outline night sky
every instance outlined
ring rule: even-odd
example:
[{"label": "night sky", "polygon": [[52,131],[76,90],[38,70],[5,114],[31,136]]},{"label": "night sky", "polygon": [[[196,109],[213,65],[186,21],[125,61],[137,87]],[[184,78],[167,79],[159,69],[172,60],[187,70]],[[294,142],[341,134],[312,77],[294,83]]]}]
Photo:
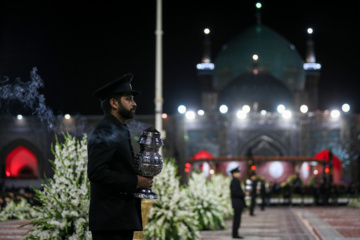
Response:
[{"label": "night sky", "polygon": [[[0,79],[6,76],[12,81],[19,77],[24,82],[29,81],[31,71],[35,66],[45,85],[38,92],[44,95],[46,104],[56,114],[63,114],[67,113],[85,115],[102,114],[98,101],[90,96],[93,91],[120,75],[129,72],[134,73],[133,87],[143,92],[136,100],[138,107],[137,114],[154,114],[156,0],[104,1],[32,1],[0,0]],[[322,66],[319,88],[319,105],[320,110],[339,108],[346,102],[350,104],[353,112],[360,113],[359,73],[359,42],[358,33],[359,21],[355,7],[344,5],[346,2],[315,1],[271,1],[262,1],[262,23],[277,32],[295,45],[301,56],[305,59],[306,29],[311,26],[314,30],[314,36],[316,59]],[[212,59],[215,59],[222,46],[246,29],[256,24],[254,1],[237,0],[209,1],[175,1],[163,0],[163,80],[164,112],[171,114],[175,112],[179,104],[200,107],[199,88],[196,75],[196,64],[200,62],[203,50],[203,29],[207,27],[211,29]]]}]

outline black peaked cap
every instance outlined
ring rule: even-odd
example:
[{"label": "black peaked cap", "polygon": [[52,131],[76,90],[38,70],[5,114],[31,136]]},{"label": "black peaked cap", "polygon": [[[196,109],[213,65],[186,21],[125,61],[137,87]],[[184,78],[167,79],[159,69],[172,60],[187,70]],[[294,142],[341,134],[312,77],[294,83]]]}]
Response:
[{"label": "black peaked cap", "polygon": [[239,167],[237,167],[233,169],[229,172],[231,173],[240,172]]},{"label": "black peaked cap", "polygon": [[92,95],[94,97],[98,98],[102,101],[113,94],[130,92],[134,96],[140,95],[140,91],[134,90],[132,89],[131,82],[133,78],[133,74],[131,73],[127,73],[117,78],[113,81],[96,90]]}]

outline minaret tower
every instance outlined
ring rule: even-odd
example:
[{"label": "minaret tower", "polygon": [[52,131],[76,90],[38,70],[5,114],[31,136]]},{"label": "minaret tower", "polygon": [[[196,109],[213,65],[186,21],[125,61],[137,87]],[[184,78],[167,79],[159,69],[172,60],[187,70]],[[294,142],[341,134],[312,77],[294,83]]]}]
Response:
[{"label": "minaret tower", "polygon": [[205,112],[210,112],[215,110],[217,106],[217,95],[213,89],[212,79],[214,67],[215,67],[210,58],[211,52],[211,44],[209,36],[210,31],[207,27],[204,31],[205,36],[204,41],[204,48],[203,55],[201,63],[197,64],[197,73],[202,94],[202,107]]},{"label": "minaret tower", "polygon": [[321,64],[317,63],[316,64],[316,60],[314,48],[314,42],[312,38],[313,31],[312,27],[307,29],[308,36],[306,52],[306,61],[304,64],[304,69],[306,72],[306,78],[305,89],[307,96],[306,102],[307,102],[309,109],[309,111],[316,111],[318,107],[318,84],[320,76]]},{"label": "minaret tower", "polygon": [[261,12],[262,4],[259,2],[258,2],[255,4],[256,8],[256,12],[255,17],[256,15],[257,24],[260,25],[261,23]]}]

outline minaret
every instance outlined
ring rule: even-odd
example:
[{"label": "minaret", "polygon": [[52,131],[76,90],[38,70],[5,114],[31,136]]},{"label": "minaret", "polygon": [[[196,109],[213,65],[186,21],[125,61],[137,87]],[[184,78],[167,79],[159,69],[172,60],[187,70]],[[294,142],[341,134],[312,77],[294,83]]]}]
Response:
[{"label": "minaret", "polygon": [[314,47],[314,42],[312,38],[313,31],[312,27],[307,29],[308,36],[306,52],[306,61],[304,64],[304,69],[306,72],[306,76],[305,91],[307,95],[306,99],[304,99],[309,108],[309,111],[316,111],[318,107],[318,84],[320,76],[321,64],[317,63],[316,62],[315,52]]},{"label": "minaret", "polygon": [[315,63],[316,61],[314,47],[314,42],[312,38],[313,29],[311,28],[307,28],[308,36],[309,36],[307,41],[306,58],[306,63]]},{"label": "minaret", "polygon": [[260,10],[262,6],[263,5],[259,2],[258,1],[255,5],[257,10],[256,9],[256,13],[255,16],[256,14],[257,24],[260,25],[261,23],[261,14]]},{"label": "minaret", "polygon": [[204,41],[204,48],[203,55],[201,63],[197,64],[197,73],[202,94],[202,107],[205,112],[210,112],[216,110],[217,104],[217,95],[213,89],[212,81],[213,71],[215,66],[211,61],[211,44],[209,36],[210,31],[207,27],[204,31],[205,36]]}]

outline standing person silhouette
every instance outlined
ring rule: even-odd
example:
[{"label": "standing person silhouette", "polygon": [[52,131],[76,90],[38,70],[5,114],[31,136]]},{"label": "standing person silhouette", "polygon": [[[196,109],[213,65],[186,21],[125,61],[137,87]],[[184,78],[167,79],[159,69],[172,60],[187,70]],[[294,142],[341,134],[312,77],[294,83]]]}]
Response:
[{"label": "standing person silhouette", "polygon": [[257,189],[257,177],[255,173],[251,173],[250,178],[252,182],[251,185],[251,190],[250,194],[251,198],[250,210],[249,212],[250,216],[255,216],[254,212],[255,204],[256,206]]},{"label": "standing person silhouette", "polygon": [[139,92],[132,89],[131,83],[133,75],[130,73],[122,76],[113,81],[94,92],[93,96],[100,98],[101,106],[105,114],[102,120],[95,128],[89,139],[88,146],[88,177],[90,181],[91,190],[89,216],[89,228],[92,233],[93,240],[132,240],[134,231],[138,231],[142,230],[141,208],[141,199],[133,196],[137,188],[144,189],[151,189],[153,181],[153,179],[144,177],[137,175],[134,169],[133,164],[134,153],[131,144],[130,133],[126,124],[126,120],[132,119],[135,113],[137,105],[134,100],[134,96],[138,96]]},{"label": "standing person silhouette", "polygon": [[240,239],[244,237],[240,236],[238,232],[240,227],[241,222],[241,218],[242,212],[245,206],[246,206],[244,198],[245,198],[245,195],[241,187],[241,184],[240,179],[241,175],[240,171],[238,167],[236,167],[229,172],[232,174],[232,180],[230,185],[232,206],[234,211],[234,213],[232,231],[232,237]]}]

